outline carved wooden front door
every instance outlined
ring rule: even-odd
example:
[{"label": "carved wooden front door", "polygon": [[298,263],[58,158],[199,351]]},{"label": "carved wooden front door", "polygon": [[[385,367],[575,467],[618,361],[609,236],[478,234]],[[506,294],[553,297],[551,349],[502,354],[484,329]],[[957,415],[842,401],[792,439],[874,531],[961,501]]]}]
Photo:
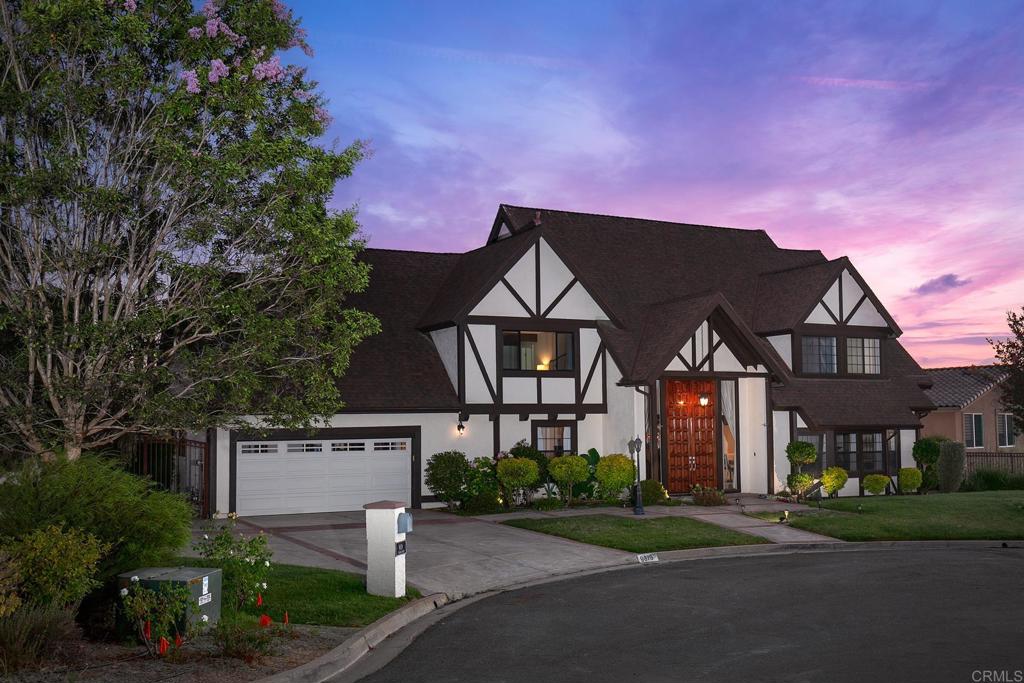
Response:
[{"label": "carved wooden front door", "polygon": [[[686,493],[696,484],[712,488],[720,488],[718,478],[716,429],[715,421],[717,397],[714,380],[667,380],[665,414],[666,422],[668,474],[666,485],[670,493]],[[701,396],[706,396],[707,406],[700,405]]]}]

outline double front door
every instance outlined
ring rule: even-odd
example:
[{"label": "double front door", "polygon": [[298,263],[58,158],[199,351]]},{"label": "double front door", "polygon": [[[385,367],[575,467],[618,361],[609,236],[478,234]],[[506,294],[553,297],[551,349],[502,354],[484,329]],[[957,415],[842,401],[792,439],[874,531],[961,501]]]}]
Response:
[{"label": "double front door", "polygon": [[716,427],[718,408],[718,399],[715,380],[667,380],[665,387],[665,407],[667,450],[667,479],[666,486],[670,493],[686,493],[695,485],[718,489],[722,487],[719,477],[718,446]]}]

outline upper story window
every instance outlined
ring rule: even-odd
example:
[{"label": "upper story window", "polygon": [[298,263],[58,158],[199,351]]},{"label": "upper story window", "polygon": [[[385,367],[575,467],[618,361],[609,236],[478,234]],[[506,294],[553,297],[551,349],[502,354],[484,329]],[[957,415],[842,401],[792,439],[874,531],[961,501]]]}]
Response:
[{"label": "upper story window", "polygon": [[851,337],[846,339],[847,373],[852,374],[879,374],[881,370],[881,357],[880,340],[876,338],[857,338]]},{"label": "upper story window", "polygon": [[517,331],[505,330],[503,334],[503,369],[515,371],[572,371],[574,367],[574,347],[573,332]]},{"label": "upper story window", "polygon": [[997,443],[998,447],[1013,447],[1015,440],[1015,428],[1013,420],[1013,415],[1009,413],[997,413],[996,417],[997,431]]},{"label": "upper story window", "polygon": [[964,421],[964,442],[966,448],[984,448],[983,420],[983,415],[979,413],[964,413],[963,417]]},{"label": "upper story window", "polygon": [[812,374],[837,374],[837,341],[835,336],[802,336],[802,372]]}]

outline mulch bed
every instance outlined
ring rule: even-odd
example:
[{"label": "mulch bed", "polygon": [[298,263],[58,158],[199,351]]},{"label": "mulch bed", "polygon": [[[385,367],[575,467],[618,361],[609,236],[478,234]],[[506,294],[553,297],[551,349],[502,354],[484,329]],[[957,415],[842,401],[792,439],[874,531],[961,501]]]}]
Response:
[{"label": "mulch bed", "polygon": [[274,654],[254,663],[221,656],[209,635],[203,635],[165,657],[153,658],[146,655],[144,648],[126,646],[114,643],[98,643],[83,641],[69,644],[64,652],[58,653],[66,664],[35,671],[23,671],[5,678],[4,682],[31,683],[77,681],[126,683],[131,681],[189,683],[253,681],[304,664],[334,648],[359,629],[323,626],[292,625],[290,634],[274,638]]}]

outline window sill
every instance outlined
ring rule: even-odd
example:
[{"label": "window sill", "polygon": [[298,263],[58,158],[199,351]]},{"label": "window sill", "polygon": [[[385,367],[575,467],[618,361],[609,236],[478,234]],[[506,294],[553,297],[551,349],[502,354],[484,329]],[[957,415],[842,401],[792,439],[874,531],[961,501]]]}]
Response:
[{"label": "window sill", "polygon": [[575,370],[549,370],[545,371],[529,370],[502,370],[503,377],[564,377],[571,378],[575,377]]}]

